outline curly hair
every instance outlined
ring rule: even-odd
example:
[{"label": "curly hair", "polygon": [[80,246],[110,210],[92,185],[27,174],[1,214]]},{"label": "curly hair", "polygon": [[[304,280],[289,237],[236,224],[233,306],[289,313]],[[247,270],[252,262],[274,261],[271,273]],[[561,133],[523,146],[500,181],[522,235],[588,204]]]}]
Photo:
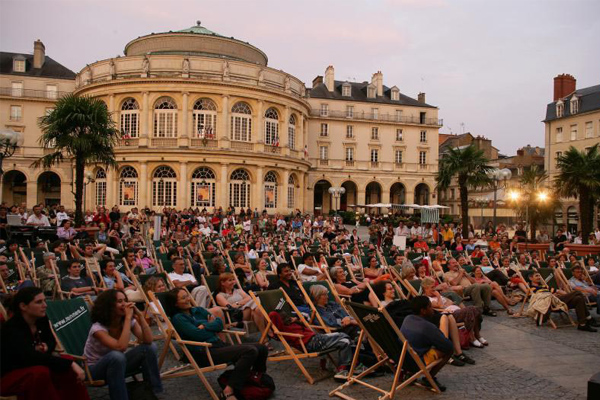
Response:
[{"label": "curly hair", "polygon": [[127,297],[124,291],[117,289],[111,289],[101,293],[95,300],[91,313],[91,320],[95,323],[97,322],[106,327],[110,326],[114,314],[117,301],[117,294],[122,292],[127,302]]}]

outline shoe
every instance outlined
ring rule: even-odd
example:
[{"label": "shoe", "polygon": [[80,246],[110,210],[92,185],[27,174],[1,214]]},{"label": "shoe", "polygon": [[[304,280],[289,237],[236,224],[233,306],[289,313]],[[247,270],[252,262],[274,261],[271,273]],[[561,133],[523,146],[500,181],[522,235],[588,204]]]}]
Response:
[{"label": "shoe", "polygon": [[489,344],[489,342],[482,337],[480,337],[479,336],[478,341],[485,346],[488,346]]},{"label": "shoe", "polygon": [[577,330],[591,332],[597,332],[597,329],[595,329],[588,324],[584,324],[586,325],[579,325],[577,328]]},{"label": "shoe", "polygon": [[460,356],[453,355],[450,359],[449,358],[448,364],[455,366],[461,367],[465,365],[465,362],[460,359]]},{"label": "shoe", "polygon": [[458,356],[459,360],[460,360],[466,363],[473,365],[476,363],[475,360],[474,360],[468,356],[464,353],[462,353]]},{"label": "shoe", "polygon": [[600,324],[596,319],[592,318],[590,319],[588,324],[592,327],[600,327]]},{"label": "shoe", "polygon": [[346,369],[339,369],[334,376],[334,380],[341,381],[345,381],[347,380],[349,371]]},{"label": "shoe", "polygon": [[484,308],[483,313],[483,315],[494,317],[498,316],[497,315],[497,313],[493,311],[489,308]]},{"label": "shoe", "polygon": [[471,346],[478,348],[482,348],[484,347],[482,343],[478,340],[476,339],[471,342]]},{"label": "shoe", "polygon": [[[418,379],[417,383],[429,389],[433,389],[429,381],[424,377]],[[442,393],[446,391],[446,387],[443,385],[434,377],[433,379],[436,384]]]},{"label": "shoe", "polygon": [[353,376],[357,376],[359,375],[368,369],[368,368],[361,363],[362,364],[359,364],[355,367],[353,372]]}]

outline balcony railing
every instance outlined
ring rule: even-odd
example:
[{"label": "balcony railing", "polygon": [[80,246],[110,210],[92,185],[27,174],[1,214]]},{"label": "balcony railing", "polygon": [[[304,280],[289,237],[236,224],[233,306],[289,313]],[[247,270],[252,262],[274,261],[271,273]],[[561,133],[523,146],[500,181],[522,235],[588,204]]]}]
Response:
[{"label": "balcony railing", "polygon": [[368,120],[386,122],[390,122],[436,126],[443,126],[443,119],[431,118],[422,118],[419,116],[408,116],[393,114],[371,113],[358,111],[354,111],[351,116],[345,111],[329,111],[327,117],[323,117],[320,112],[320,110],[311,110],[310,115],[312,116],[324,118],[338,118],[360,120]]},{"label": "balcony railing", "polygon": [[325,159],[320,159],[319,161],[319,165],[324,166],[328,166],[329,164],[329,160]]},{"label": "balcony railing", "polygon": [[363,171],[370,171],[370,170],[395,172],[398,171],[411,173],[412,172],[421,172],[433,173],[437,172],[437,164],[424,164],[403,162],[401,163],[397,163],[393,161],[384,161],[372,162],[369,160],[356,160],[332,159],[322,160],[318,158],[310,158],[311,162],[314,166],[335,169],[343,169]]},{"label": "balcony railing", "polygon": [[282,152],[280,147],[266,144],[265,143],[263,151],[266,153],[279,154]]},{"label": "balcony railing", "polygon": [[245,151],[254,151],[254,143],[235,141],[231,141],[231,149]]},{"label": "balcony railing", "polygon": [[121,138],[117,143],[117,147],[138,147],[139,145],[139,138]]},{"label": "balcony railing", "polygon": [[381,163],[375,161],[371,161],[370,165],[371,165],[372,168],[379,168],[379,164]]},{"label": "balcony railing", "polygon": [[0,87],[0,95],[5,96],[17,97],[36,98],[52,100],[56,100],[71,92],[48,91],[44,90],[23,89],[19,88],[5,87]]},{"label": "balcony railing", "polygon": [[346,167],[347,166],[353,167],[355,164],[354,160],[346,160],[345,163]]},{"label": "balcony railing", "polygon": [[163,147],[167,148],[172,147],[177,147],[178,145],[178,139],[176,138],[152,138],[151,141],[151,146],[156,147]]},{"label": "balcony railing", "polygon": [[200,138],[191,138],[191,141],[190,146],[192,147],[217,148],[218,146],[218,141],[214,139]]}]

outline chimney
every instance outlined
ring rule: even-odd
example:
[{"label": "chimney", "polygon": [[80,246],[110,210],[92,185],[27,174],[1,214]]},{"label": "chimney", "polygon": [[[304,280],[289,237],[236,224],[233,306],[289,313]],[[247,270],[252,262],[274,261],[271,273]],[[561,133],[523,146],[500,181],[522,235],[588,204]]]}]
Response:
[{"label": "chimney", "polygon": [[572,75],[568,74],[562,74],[554,77],[554,97],[553,102],[568,95],[576,90],[576,79]]},{"label": "chimney", "polygon": [[319,75],[314,78],[312,82],[312,88],[314,88],[320,84],[324,83],[323,82],[323,76],[321,76]]},{"label": "chimney", "polygon": [[422,92],[418,94],[418,102],[421,103],[425,104],[426,102],[426,97],[425,93]]},{"label": "chimney", "polygon": [[378,71],[372,75],[372,79],[371,83],[376,87],[376,95],[379,96],[383,96],[383,75],[381,71]]},{"label": "chimney", "polygon": [[325,84],[328,90],[328,91],[333,92],[335,84],[334,83],[334,68],[332,65],[328,66],[325,72]]},{"label": "chimney", "polygon": [[33,68],[37,69],[42,68],[45,62],[45,46],[39,39],[34,42],[34,49]]},{"label": "chimney", "polygon": [[517,155],[520,156],[524,156],[524,149],[518,149],[517,151]]}]

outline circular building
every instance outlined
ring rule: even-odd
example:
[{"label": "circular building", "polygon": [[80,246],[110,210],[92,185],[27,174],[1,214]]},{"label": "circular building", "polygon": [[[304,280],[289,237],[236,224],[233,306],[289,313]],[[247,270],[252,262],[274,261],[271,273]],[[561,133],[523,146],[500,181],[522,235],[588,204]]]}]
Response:
[{"label": "circular building", "polygon": [[303,209],[302,200],[310,164],[304,150],[307,140],[309,105],[304,98],[306,88],[300,80],[282,71],[269,68],[267,57],[262,51],[246,42],[212,32],[198,24],[186,30],[146,35],[130,41],[125,47],[124,56],[97,62],[87,66],[77,74],[75,94],[98,97],[106,103],[122,133],[122,138],[116,149],[118,169],[105,170],[100,166],[88,170],[85,201],[86,210],[98,205],[118,205],[122,210],[147,206],[158,211],[166,206],[175,208],[232,206],[287,213],[297,208]]}]

